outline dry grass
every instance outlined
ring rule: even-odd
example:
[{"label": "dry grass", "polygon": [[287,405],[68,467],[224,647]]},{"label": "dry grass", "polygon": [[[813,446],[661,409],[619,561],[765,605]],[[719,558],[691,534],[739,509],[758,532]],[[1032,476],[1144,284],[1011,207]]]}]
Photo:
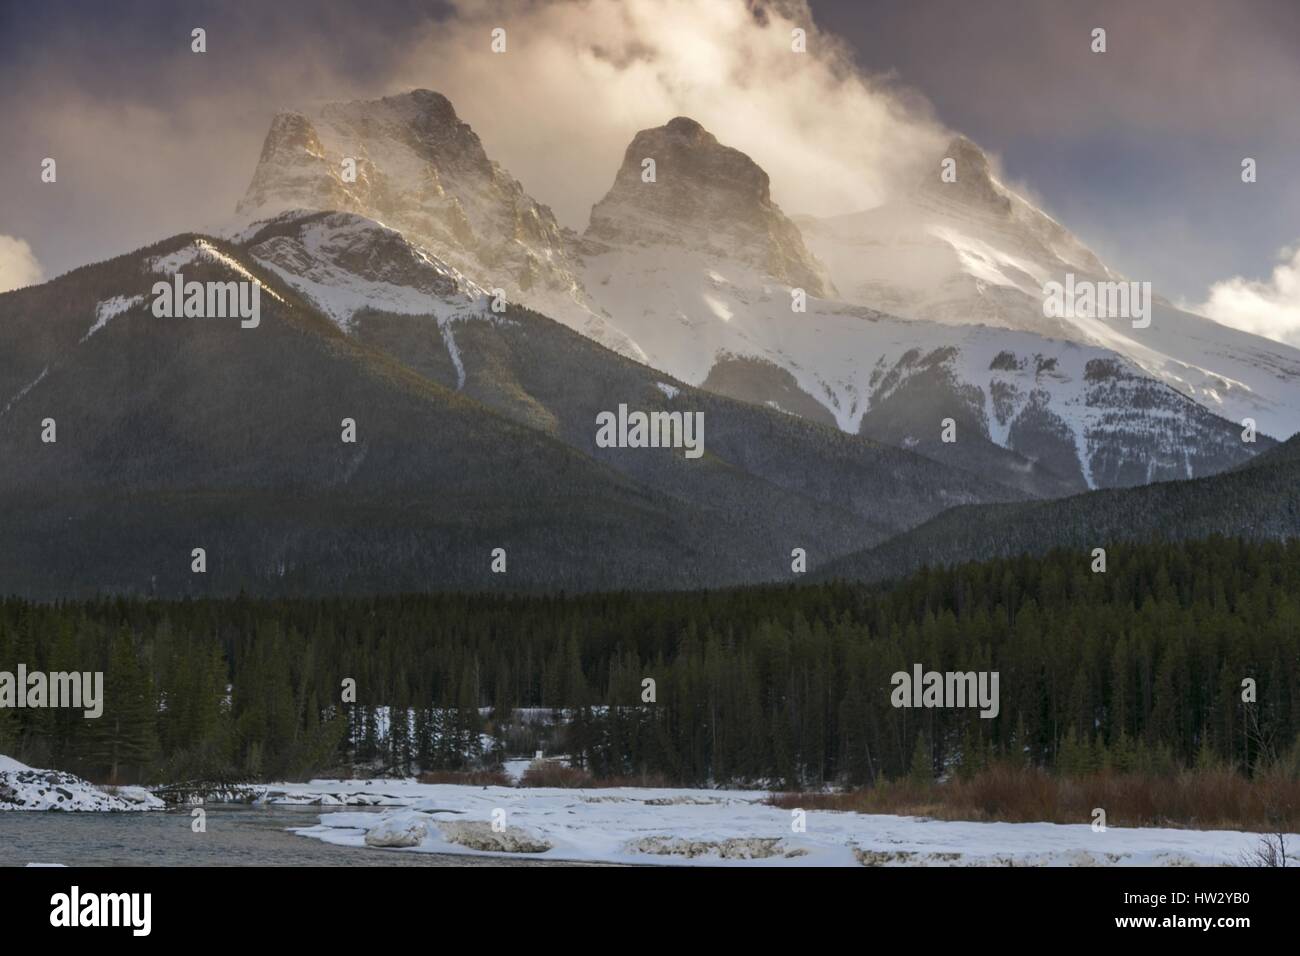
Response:
[{"label": "dry grass", "polygon": [[457,771],[443,770],[441,771],[426,771],[419,775],[418,782],[424,784],[449,784],[479,786],[499,786],[508,787],[513,786],[513,781],[507,774],[498,770],[485,770]]},{"label": "dry grass", "polygon": [[570,767],[555,761],[545,761],[528,766],[519,782],[521,787],[554,788],[587,788],[595,785],[594,778],[587,772],[578,768]]},{"label": "dry grass", "polygon": [[656,774],[596,777],[585,770],[564,765],[556,761],[547,761],[540,764],[533,764],[525,772],[520,781],[521,787],[602,788],[634,787],[647,788],[670,788],[675,785],[667,778]]},{"label": "dry grass", "polygon": [[[557,761],[547,761],[529,766],[517,785],[524,787],[543,788],[609,788],[620,787],[671,788],[673,783],[665,777],[652,774],[637,776],[593,777],[588,771],[567,766]],[[478,786],[515,786],[515,781],[501,770],[451,771],[424,771],[418,777],[419,782],[425,784],[444,784]]]},{"label": "dry grass", "polygon": [[927,785],[902,780],[846,793],[774,793],[768,802],[779,807],[897,814],[952,820],[1019,822],[1092,823],[1094,807],[1104,809],[1108,826],[1160,826],[1269,832],[1277,830],[1300,831],[1300,782],[1277,773],[1249,779],[1231,770],[1189,770],[1170,777],[1102,772],[1084,777],[1058,777],[1040,769],[994,766],[968,778]]}]

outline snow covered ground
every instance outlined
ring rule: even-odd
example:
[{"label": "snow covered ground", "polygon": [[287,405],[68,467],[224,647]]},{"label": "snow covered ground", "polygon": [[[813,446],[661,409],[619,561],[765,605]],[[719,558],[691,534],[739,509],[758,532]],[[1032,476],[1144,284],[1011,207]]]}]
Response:
[{"label": "snow covered ground", "polygon": [[764,804],[765,792],[634,788],[576,790],[426,785],[408,781],[317,781],[269,786],[266,799],[275,803],[317,803],[328,806],[379,806],[385,809],[322,813],[319,824],[293,832],[341,846],[382,846],[408,852],[527,855],[545,859],[649,864],[819,866],[835,865],[1074,866],[1113,865],[1138,866],[1235,865],[1260,842],[1260,834],[1151,828],[1112,828],[1096,833],[1088,823],[1076,825],[949,822],[899,816],[807,811],[800,833],[795,813]]},{"label": "snow covered ground", "polygon": [[163,809],[164,803],[142,787],[100,788],[69,773],[32,768],[0,754],[0,810],[113,811],[135,811]]},{"label": "snow covered ground", "polygon": [[[314,826],[293,828],[291,832],[343,847],[379,847],[402,852],[515,856],[562,861],[644,864],[759,866],[1195,866],[1240,865],[1262,840],[1257,833],[1150,828],[1111,828],[1098,833],[1089,825],[978,823],[824,811],[795,812],[766,805],[767,792],[656,788],[555,789],[423,784],[410,780],[377,779],[270,784],[259,799],[274,804],[331,807]],[[124,811],[162,809],[163,803],[140,787],[106,791],[64,772],[34,769],[0,755],[0,810]],[[1300,835],[1291,834],[1287,844],[1300,846]]]}]

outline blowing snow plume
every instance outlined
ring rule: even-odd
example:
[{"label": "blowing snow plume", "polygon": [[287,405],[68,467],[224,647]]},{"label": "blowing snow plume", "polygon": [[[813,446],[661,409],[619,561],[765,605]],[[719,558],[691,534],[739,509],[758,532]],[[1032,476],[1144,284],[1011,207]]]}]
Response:
[{"label": "blowing snow plume", "polygon": [[[481,135],[489,151],[572,227],[584,227],[634,131],[660,126],[676,115],[691,116],[723,141],[743,150],[771,175],[775,200],[790,212],[824,215],[878,205],[943,148],[947,136],[923,99],[883,78],[862,73],[841,41],[819,31],[805,2],[766,3],[720,0],[700,3],[689,0],[559,0],[521,8],[516,4],[459,2],[449,20],[430,25],[411,47],[392,79],[395,88],[432,87],[448,97]],[[485,57],[481,52],[497,28],[504,29],[505,54]]]}]

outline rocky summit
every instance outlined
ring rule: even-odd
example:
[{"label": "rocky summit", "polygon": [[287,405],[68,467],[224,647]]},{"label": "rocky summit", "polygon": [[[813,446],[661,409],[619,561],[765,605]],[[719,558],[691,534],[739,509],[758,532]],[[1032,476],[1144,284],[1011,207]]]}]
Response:
[{"label": "rocky summit", "polygon": [[725,145],[693,119],[678,116],[661,127],[639,131],[629,145],[611,191],[593,208],[586,236],[603,243],[630,244],[668,242],[734,258],[762,269],[774,279],[823,298],[834,293],[823,267],[807,249],[798,228],[771,199],[768,175],[746,153]]}]

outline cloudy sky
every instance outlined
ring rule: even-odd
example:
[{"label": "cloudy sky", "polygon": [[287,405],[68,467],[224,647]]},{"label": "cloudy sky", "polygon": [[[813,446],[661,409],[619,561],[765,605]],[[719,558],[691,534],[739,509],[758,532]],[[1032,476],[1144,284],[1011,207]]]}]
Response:
[{"label": "cloudy sky", "polygon": [[[567,224],[579,229],[607,187],[634,132],[688,114],[765,166],[785,211],[825,215],[865,208],[887,198],[954,131],[964,132],[999,158],[1006,174],[1085,240],[1114,268],[1233,324],[1300,345],[1300,39],[1300,4],[1290,0],[1079,0],[819,0],[758,4],[756,0],[596,0],[585,2],[374,0],[352,3],[49,0],[0,3],[0,287],[25,285],[173,234],[226,222],[251,175],[269,118],[279,108],[428,87],[447,94],[493,155]],[[792,61],[788,40],[792,24],[808,29],[809,55]],[[488,49],[493,26],[507,28],[507,55]],[[1258,161],[1258,183],[1241,183],[1242,157]],[[1091,30],[1107,29],[1107,53],[1090,52]],[[207,30],[207,53],[189,50],[193,27]],[[57,183],[40,182],[43,158],[57,159]]]}]

